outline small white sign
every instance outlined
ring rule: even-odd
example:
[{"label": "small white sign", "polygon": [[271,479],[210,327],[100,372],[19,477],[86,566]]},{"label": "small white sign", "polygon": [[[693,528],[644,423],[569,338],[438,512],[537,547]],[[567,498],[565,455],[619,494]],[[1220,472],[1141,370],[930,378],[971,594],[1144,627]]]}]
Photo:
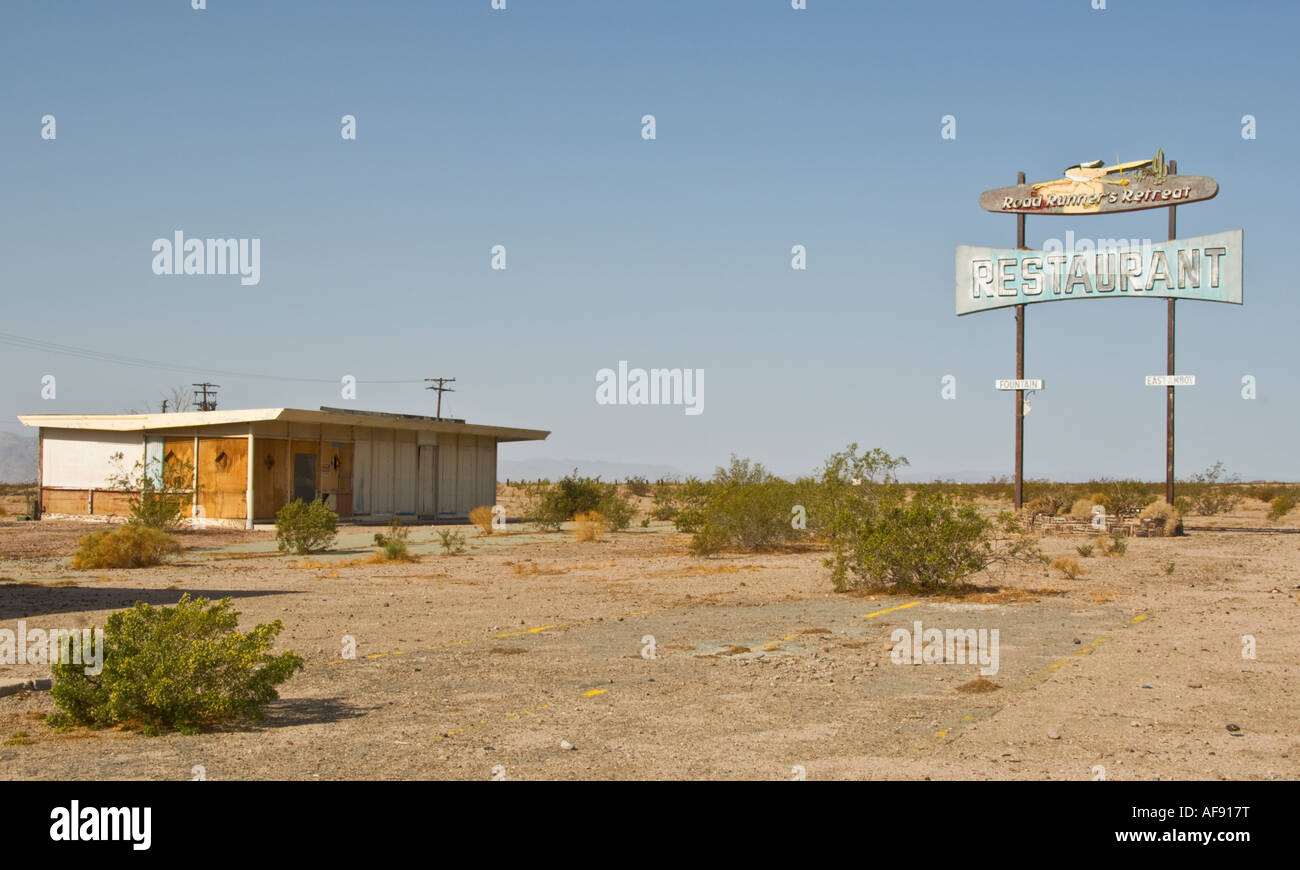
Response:
[{"label": "small white sign", "polygon": [[1042,379],[1024,379],[1020,380],[1012,379],[999,379],[994,382],[997,390],[1042,390],[1044,383]]},{"label": "small white sign", "polygon": [[1161,386],[1165,387],[1174,386],[1195,386],[1195,375],[1156,375],[1154,376],[1145,376],[1145,386]]}]

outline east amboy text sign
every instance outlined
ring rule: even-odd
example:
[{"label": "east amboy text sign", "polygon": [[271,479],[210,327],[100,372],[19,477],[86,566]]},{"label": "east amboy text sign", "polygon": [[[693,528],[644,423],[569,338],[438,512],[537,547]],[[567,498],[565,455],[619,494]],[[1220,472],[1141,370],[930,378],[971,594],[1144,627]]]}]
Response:
[{"label": "east amboy text sign", "polygon": [[1139,246],[1097,250],[1041,251],[958,246],[956,253],[956,315],[1037,302],[1083,298],[1145,297],[1201,300],[1242,304],[1243,277],[1243,233],[1240,229],[1211,235]]}]

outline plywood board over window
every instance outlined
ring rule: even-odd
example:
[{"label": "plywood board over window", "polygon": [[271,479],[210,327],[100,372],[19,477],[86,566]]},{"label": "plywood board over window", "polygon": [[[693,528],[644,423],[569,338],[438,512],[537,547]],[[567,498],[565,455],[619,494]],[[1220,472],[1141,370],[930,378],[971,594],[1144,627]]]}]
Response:
[{"label": "plywood board over window", "polygon": [[354,449],[353,444],[348,442],[329,441],[322,444],[320,490],[330,496],[330,505],[341,516],[350,516],[352,512],[353,454]]},{"label": "plywood board over window", "polygon": [[255,518],[266,519],[273,517],[288,501],[288,476],[285,469],[286,441],[276,439],[254,438],[254,496]]},{"label": "plywood board over window", "polygon": [[[191,435],[186,437],[168,437],[164,439],[163,457],[165,462],[174,468],[176,464],[187,464],[192,467],[194,463],[194,439]],[[187,498],[181,510],[182,516],[191,517],[191,504]]]},{"label": "plywood board over window", "polygon": [[247,452],[248,442],[246,437],[230,438],[199,438],[197,470],[200,488],[199,503],[202,508],[201,515],[210,518],[233,518],[244,519],[247,515],[246,491],[247,487]]}]

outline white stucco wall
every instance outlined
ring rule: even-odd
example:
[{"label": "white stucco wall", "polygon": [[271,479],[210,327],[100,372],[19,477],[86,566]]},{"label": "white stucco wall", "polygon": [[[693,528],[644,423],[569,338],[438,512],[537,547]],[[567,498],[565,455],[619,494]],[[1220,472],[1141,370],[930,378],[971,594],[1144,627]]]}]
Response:
[{"label": "white stucco wall", "polygon": [[44,431],[42,454],[42,485],[49,487],[88,488],[108,488],[108,477],[117,470],[110,457],[121,451],[123,459],[119,466],[129,472],[144,458],[144,438],[142,432],[122,432],[48,429]]}]

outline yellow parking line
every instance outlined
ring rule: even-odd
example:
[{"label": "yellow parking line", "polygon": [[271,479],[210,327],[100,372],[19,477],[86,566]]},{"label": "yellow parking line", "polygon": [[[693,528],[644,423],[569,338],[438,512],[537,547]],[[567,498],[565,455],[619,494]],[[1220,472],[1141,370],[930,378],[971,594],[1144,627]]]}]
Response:
[{"label": "yellow parking line", "polygon": [[919,605],[921,601],[915,601],[910,603],[864,615],[861,617],[867,619],[913,607]]},{"label": "yellow parking line", "polygon": [[556,625],[545,625],[520,631],[505,633],[494,635],[494,638],[503,638],[520,636],[532,633],[537,633],[551,629],[556,628]]}]

